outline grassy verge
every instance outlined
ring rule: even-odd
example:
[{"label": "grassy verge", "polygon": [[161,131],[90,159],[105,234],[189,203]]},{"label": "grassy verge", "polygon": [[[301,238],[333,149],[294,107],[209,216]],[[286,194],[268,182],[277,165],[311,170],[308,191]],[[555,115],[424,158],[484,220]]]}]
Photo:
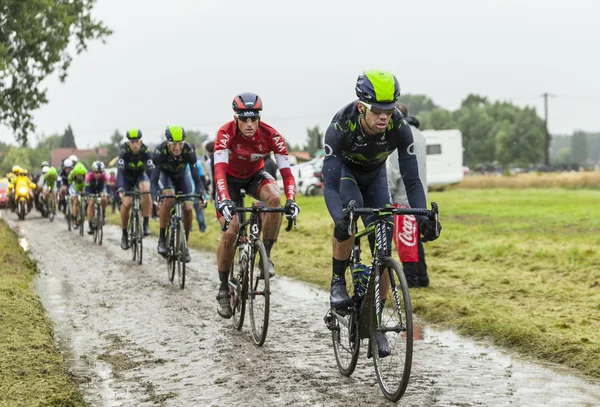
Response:
[{"label": "grassy verge", "polygon": [[513,188],[517,189],[532,188],[556,188],[560,187],[573,189],[586,188],[600,188],[600,172],[563,172],[561,173],[527,173],[509,176],[499,175],[474,175],[465,177],[462,182],[453,188],[475,189],[498,188]]},{"label": "grassy verge", "polygon": [[[432,287],[411,290],[415,312],[426,320],[444,325],[477,337],[489,337],[498,344],[541,359],[565,364],[592,376],[600,377],[600,222],[600,192],[588,190],[546,189],[511,189],[457,190],[431,193],[430,199],[439,202],[444,230],[440,239],[425,246]],[[292,277],[328,288],[330,280],[332,224],[322,198],[298,197],[301,212],[297,230],[287,233],[282,229],[272,255],[278,274]],[[214,208],[206,210],[209,228],[203,235],[196,231],[190,237],[190,246],[215,252],[220,229],[213,220]],[[157,224],[152,221],[152,228],[157,233]],[[215,271],[215,288],[218,279]]]},{"label": "grassy verge", "polygon": [[55,346],[51,325],[38,298],[32,288],[32,280],[35,274],[35,266],[20,247],[16,236],[5,222],[0,219],[0,305],[0,405],[13,406],[21,405],[32,406],[42,405],[71,406],[85,405],[82,396],[70,379],[62,359]]}]

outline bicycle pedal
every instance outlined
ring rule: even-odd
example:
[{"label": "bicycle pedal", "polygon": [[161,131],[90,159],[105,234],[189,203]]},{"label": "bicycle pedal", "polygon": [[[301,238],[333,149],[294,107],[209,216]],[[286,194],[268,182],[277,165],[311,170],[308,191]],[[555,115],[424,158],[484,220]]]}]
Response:
[{"label": "bicycle pedal", "polygon": [[330,331],[334,329],[335,328],[333,322],[334,317],[331,312],[331,310],[330,309],[323,319],[326,326]]}]

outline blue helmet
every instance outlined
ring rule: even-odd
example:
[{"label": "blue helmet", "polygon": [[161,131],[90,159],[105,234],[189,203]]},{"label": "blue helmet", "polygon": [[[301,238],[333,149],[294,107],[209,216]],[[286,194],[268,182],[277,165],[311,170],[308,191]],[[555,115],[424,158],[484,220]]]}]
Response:
[{"label": "blue helmet", "polygon": [[369,70],[358,76],[355,90],[358,98],[362,101],[370,104],[381,109],[391,109],[395,107],[395,103],[400,96],[400,88],[399,83],[395,75],[385,71]]},{"label": "blue helmet", "polygon": [[165,131],[165,137],[167,141],[174,142],[178,142],[185,141],[186,139],[186,133],[184,129],[182,127],[178,126],[168,126]]}]

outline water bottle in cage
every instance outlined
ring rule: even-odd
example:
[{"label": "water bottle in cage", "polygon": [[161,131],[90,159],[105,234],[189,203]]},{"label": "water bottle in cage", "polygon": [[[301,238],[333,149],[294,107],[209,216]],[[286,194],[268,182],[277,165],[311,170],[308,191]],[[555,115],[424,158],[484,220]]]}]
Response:
[{"label": "water bottle in cage", "polygon": [[362,299],[366,292],[370,274],[370,267],[360,263],[357,263],[352,270],[353,283],[354,287],[354,296],[358,299]]}]

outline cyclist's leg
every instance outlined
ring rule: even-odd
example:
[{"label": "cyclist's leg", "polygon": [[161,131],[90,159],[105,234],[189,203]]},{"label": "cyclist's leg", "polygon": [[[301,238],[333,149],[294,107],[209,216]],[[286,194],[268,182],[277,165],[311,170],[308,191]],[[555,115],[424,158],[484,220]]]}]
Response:
[{"label": "cyclist's leg", "polygon": [[[236,241],[239,230],[239,220],[238,216],[234,216],[230,222],[227,230],[222,232],[217,249],[217,266],[220,283],[217,299],[220,308],[218,310],[219,315],[225,318],[230,318],[232,315],[232,309],[229,301],[230,295],[228,284],[229,272],[233,259]],[[228,190],[231,200],[238,206],[242,206],[243,202],[241,200],[240,189],[245,188],[246,184],[244,181],[227,175],[227,180]],[[217,217],[222,228],[225,224],[225,220],[217,210]],[[218,199],[215,203],[215,208],[218,208]]]},{"label": "cyclist's leg", "polygon": [[[148,223],[150,217],[152,213],[152,202],[150,194],[145,194],[141,196],[141,205],[143,220],[144,235],[147,236],[151,234]],[[150,186],[149,179],[145,171],[137,179],[138,188],[140,192],[150,192]]]},{"label": "cyclist's leg", "polygon": [[[342,242],[338,242],[334,236],[332,239],[332,274],[330,300],[330,304],[333,308],[345,306],[349,303],[350,299],[347,293],[345,275],[348,260],[354,241],[354,232],[350,238]],[[356,206],[361,207],[363,202],[363,198],[356,182],[355,175],[344,166],[342,170],[340,185],[340,196],[344,207],[352,200],[356,200]]]},{"label": "cyclist's leg", "polygon": [[[132,203],[132,197],[123,195],[121,202],[121,209],[120,214],[122,231],[125,236],[127,235],[127,230],[130,214]],[[123,188],[124,192],[129,192],[133,191],[133,184],[131,179],[124,177],[123,180]]]},{"label": "cyclist's leg", "polygon": [[[173,199],[165,199],[160,202],[160,209],[158,210],[160,231],[158,244],[157,248],[157,252],[163,256],[167,254],[166,235],[166,229],[169,222],[170,212],[173,205]],[[175,192],[172,177],[165,171],[161,170],[159,176],[159,185],[160,193],[166,195],[174,195]]]},{"label": "cyclist's leg", "polygon": [[[281,208],[281,200],[279,188],[274,178],[263,169],[253,175],[249,190],[250,194],[266,204],[267,207],[274,208]],[[274,265],[271,259],[271,251],[276,241],[281,223],[282,213],[266,213],[264,219],[262,226],[262,231],[263,241],[269,262],[269,273],[272,278],[275,274],[274,269]]]},{"label": "cyclist's leg", "polygon": [[71,204],[71,208],[73,224],[77,226],[77,219],[79,207],[79,201],[78,203],[79,196],[76,191],[74,187],[74,184],[73,184],[69,186],[69,192],[72,197]]},{"label": "cyclist's leg", "polygon": [[93,229],[92,225],[94,206],[95,202],[95,198],[90,198],[88,201],[87,211],[88,227],[88,234],[92,234],[93,233]]},{"label": "cyclist's leg", "polygon": [[[186,236],[186,240],[189,238],[189,234],[191,227],[193,219],[193,198],[187,198],[183,205],[183,219],[185,232]],[[174,184],[176,188],[176,191],[181,191],[182,194],[190,194],[193,192],[193,188],[190,179],[188,175],[184,173],[183,175],[178,177],[175,181]]]}]

